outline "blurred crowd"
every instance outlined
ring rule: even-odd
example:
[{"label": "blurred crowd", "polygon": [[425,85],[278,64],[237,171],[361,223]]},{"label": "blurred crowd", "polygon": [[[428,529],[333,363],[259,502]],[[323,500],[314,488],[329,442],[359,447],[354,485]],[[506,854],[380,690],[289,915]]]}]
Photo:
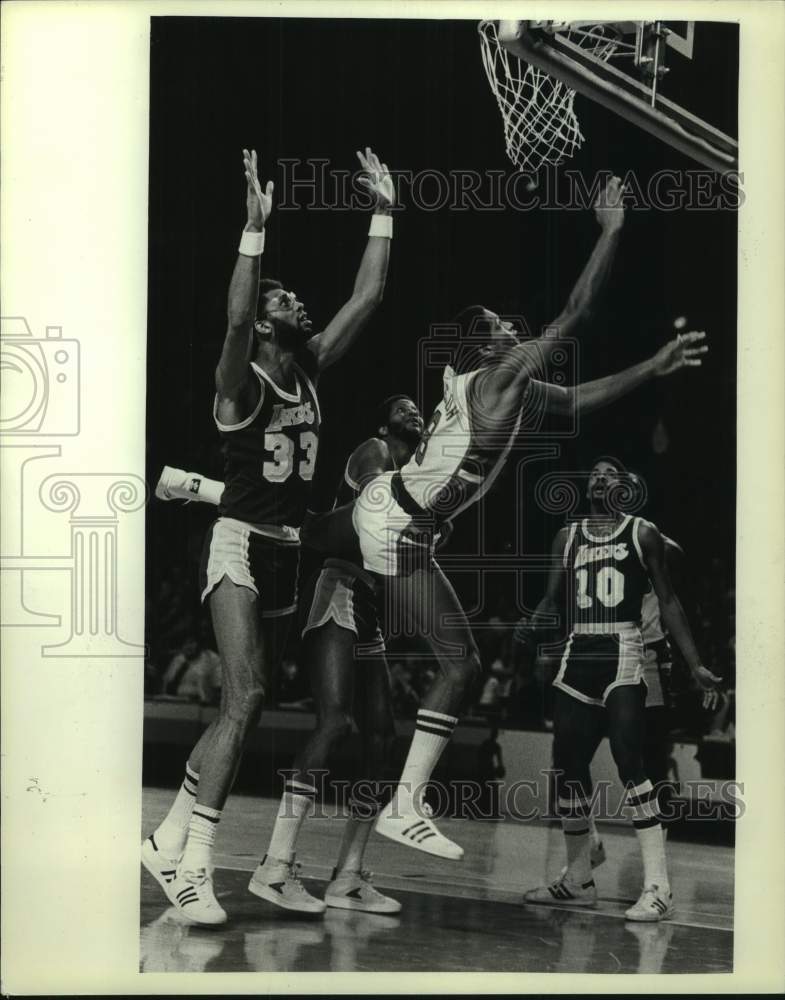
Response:
[{"label": "blurred crowd", "polygon": [[[195,574],[187,567],[172,565],[147,589],[145,696],[214,705],[220,700],[221,666],[208,614],[199,601]],[[698,738],[729,742],[735,738],[735,592],[727,582],[732,576],[717,558],[692,582],[688,614],[705,665],[723,678],[719,707],[712,714],[704,712],[685,665],[675,656],[672,679],[672,725],[674,737]],[[474,632],[484,670],[467,716],[503,728],[549,729],[551,725],[551,682],[559,663],[559,647],[551,647],[533,663],[526,661],[512,635],[518,616],[506,597],[500,594],[486,623]],[[395,717],[413,718],[436,675],[436,665],[425,649],[393,639],[387,649]],[[297,637],[293,629],[281,669],[274,681],[271,706],[306,711],[312,708],[309,677],[299,659]]]}]

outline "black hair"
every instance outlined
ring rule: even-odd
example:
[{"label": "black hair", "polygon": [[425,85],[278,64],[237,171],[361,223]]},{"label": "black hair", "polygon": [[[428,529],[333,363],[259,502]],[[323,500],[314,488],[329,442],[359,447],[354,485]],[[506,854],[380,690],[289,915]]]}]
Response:
[{"label": "black hair", "polygon": [[592,470],[599,462],[604,462],[613,466],[618,473],[622,475],[627,475],[628,471],[624,464],[615,456],[607,454],[601,454],[594,459],[590,467]]},{"label": "black hair", "polygon": [[373,428],[374,434],[382,426],[386,426],[389,420],[391,411],[394,404],[403,399],[410,400],[411,396],[404,394],[395,394],[382,401],[377,407],[375,411]]},{"label": "black hair", "polygon": [[257,319],[261,319],[264,314],[264,298],[267,293],[284,288],[282,283],[276,279],[263,277],[259,280],[258,290],[257,313]]}]

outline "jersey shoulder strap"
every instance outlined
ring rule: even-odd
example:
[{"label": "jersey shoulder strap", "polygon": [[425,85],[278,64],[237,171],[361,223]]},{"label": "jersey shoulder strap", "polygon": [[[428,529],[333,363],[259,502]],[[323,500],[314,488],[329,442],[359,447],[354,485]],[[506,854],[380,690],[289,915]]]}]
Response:
[{"label": "jersey shoulder strap", "polygon": [[579,521],[573,521],[570,526],[569,531],[562,558],[563,567],[567,568],[569,564],[569,555],[575,541],[576,534],[579,526]]}]

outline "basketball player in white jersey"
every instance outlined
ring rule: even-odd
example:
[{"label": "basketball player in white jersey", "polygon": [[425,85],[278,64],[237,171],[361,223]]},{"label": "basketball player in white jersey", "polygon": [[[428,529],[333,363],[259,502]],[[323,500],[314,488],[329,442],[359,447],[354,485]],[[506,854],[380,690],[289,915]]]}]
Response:
[{"label": "basketball player in white jersey", "polygon": [[[520,426],[525,394],[534,375],[560,343],[558,335],[520,342],[512,324],[482,306],[470,306],[456,318],[461,340],[454,368],[449,366],[444,371],[444,394],[411,460],[398,471],[385,473],[368,484],[355,504],[340,508],[317,525],[307,526],[309,544],[339,551],[351,546],[354,533],[359,540],[364,568],[376,575],[395,618],[405,616],[429,644],[441,668],[418,714],[416,729],[397,791],[378,818],[375,830],[395,841],[448,859],[461,859],[464,850],[440,833],[423,808],[421,795],[470,695],[481,666],[470,628],[454,591],[433,558],[433,538],[439,526],[481,498],[494,481],[504,463]],[[574,331],[609,271],[623,221],[623,186],[618,178],[611,179],[594,207],[602,233],[564,311],[550,327],[563,335]]]},{"label": "basketball player in white jersey", "polygon": [[228,293],[228,326],[216,374],[215,421],[226,446],[226,480],[217,520],[207,534],[200,571],[202,596],[209,604],[223,670],[222,698],[218,716],[201,737],[188,759],[185,781],[166,819],[143,844],[142,860],[175,907],[196,923],[220,924],[228,918],[212,891],[213,845],[222,810],[234,780],[247,737],[259,720],[265,691],[279,662],[295,603],[299,536],[316,461],[320,414],[314,382],[319,371],[338,360],[365,325],[382,298],[388,263],[395,189],[388,170],[368,148],[357,156],[365,173],[361,181],[374,198],[375,212],[352,295],[320,335],[316,333],[300,299],[275,281],[260,282],[260,261],[273,200],[273,182],[263,191],[258,180],[256,151],[242,151],[247,190],[247,219]]},{"label": "basketball player in white jersey", "polygon": [[554,684],[554,762],[558,811],[561,817],[567,853],[567,867],[552,884],[525,893],[526,902],[592,907],[598,897],[591,873],[591,839],[588,819],[591,808],[591,781],[589,766],[607,725],[611,750],[630,807],[644,865],[643,891],[637,903],[626,911],[627,920],[653,923],[673,915],[673,906],[656,793],[642,763],[646,685],[644,679],[644,649],[640,627],[643,596],[653,586],[664,623],[679,647],[697,685],[711,698],[718,679],[702,664],[686,618],[667,573],[662,537],[653,523],[619,512],[617,501],[629,487],[620,461],[602,456],[592,468],[587,487],[590,515],[558,531],[552,547],[552,562],[546,592],[529,625],[530,635],[547,621],[557,620],[562,605],[571,631]]}]

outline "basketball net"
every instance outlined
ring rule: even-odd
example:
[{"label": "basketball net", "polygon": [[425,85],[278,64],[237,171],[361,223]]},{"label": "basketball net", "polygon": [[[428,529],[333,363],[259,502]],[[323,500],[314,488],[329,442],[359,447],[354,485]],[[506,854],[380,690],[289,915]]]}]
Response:
[{"label": "basketball net", "polygon": [[[534,173],[544,164],[558,165],[573,155],[584,141],[573,106],[576,91],[564,83],[507,52],[499,41],[495,21],[482,21],[479,26],[484,67],[503,119],[506,152],[513,164],[521,170]],[[608,25],[599,24],[588,29],[573,30],[566,25],[558,30],[572,41],[591,51],[597,58],[607,60],[615,53],[619,43],[616,37],[610,35]]]}]

